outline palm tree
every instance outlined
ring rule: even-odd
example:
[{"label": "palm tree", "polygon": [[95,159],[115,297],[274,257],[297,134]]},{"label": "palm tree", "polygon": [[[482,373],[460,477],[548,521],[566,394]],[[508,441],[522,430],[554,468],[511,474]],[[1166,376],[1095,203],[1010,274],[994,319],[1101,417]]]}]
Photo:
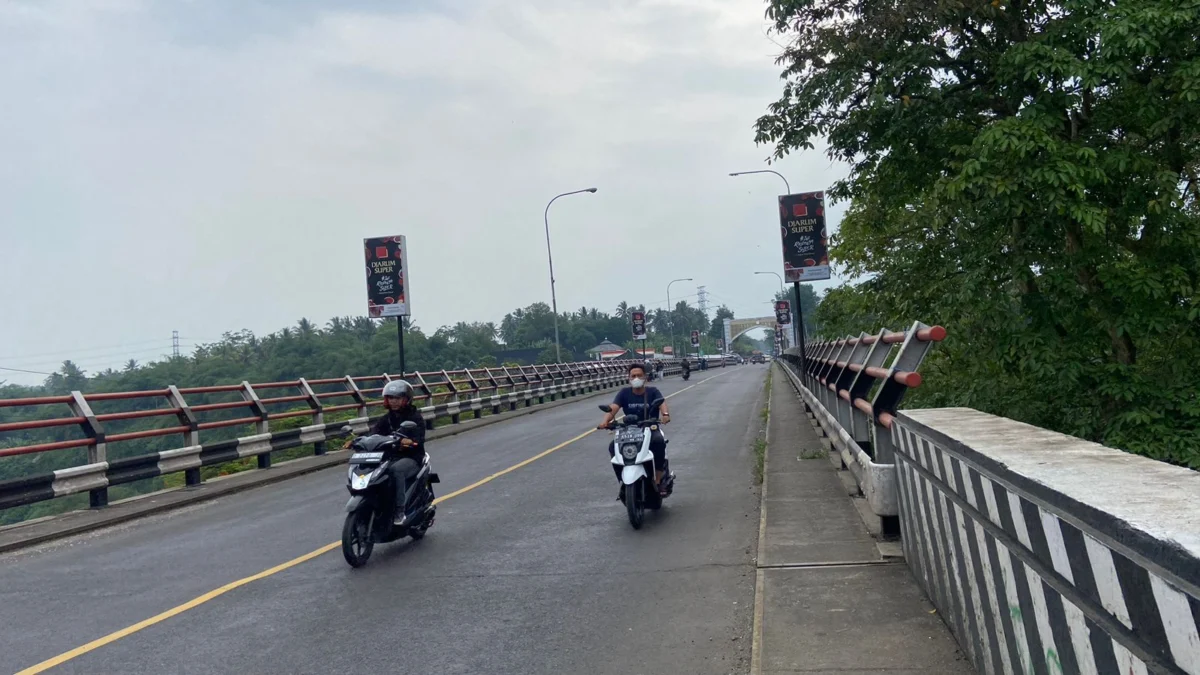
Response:
[{"label": "palm tree", "polygon": [[130,359],[124,366],[123,372],[129,373],[137,369],[139,366],[138,362],[134,359]]},{"label": "palm tree", "polygon": [[306,318],[301,318],[297,324],[297,335],[301,338],[310,338],[316,333],[314,325]]},{"label": "palm tree", "polygon": [[619,318],[624,319],[628,319],[628,316],[631,309],[628,303],[624,301],[620,302],[615,311],[615,315]]}]

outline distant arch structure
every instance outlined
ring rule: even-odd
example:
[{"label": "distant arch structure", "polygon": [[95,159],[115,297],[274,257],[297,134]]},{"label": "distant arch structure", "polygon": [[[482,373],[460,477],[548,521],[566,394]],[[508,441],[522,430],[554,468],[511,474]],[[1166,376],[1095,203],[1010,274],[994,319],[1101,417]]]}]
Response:
[{"label": "distant arch structure", "polygon": [[764,328],[773,331],[776,325],[776,316],[769,316],[767,317],[724,319],[724,330],[727,346],[739,337],[756,328]]}]

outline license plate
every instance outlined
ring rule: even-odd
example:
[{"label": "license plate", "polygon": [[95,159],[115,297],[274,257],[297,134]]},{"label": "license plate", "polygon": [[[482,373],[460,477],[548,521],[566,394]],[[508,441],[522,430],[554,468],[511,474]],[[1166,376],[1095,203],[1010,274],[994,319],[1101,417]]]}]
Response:
[{"label": "license plate", "polygon": [[635,442],[640,443],[643,439],[644,434],[641,428],[632,427],[623,429],[618,432],[617,440],[624,443],[631,442]]},{"label": "license plate", "polygon": [[382,460],[384,452],[371,452],[367,453],[356,453],[348,460],[353,463],[370,462],[378,462]]}]

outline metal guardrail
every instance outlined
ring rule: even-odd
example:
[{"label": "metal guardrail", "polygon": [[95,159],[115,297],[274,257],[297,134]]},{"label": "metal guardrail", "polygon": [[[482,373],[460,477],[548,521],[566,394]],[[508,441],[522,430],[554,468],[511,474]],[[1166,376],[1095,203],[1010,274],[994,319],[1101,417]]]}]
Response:
[{"label": "metal guardrail", "polygon": [[[270,468],[273,451],[313,444],[317,455],[325,454],[328,439],[366,431],[372,420],[371,409],[383,405],[379,396],[385,383],[401,376],[386,374],[367,376],[193,387],[169,387],[144,391],[88,393],[73,391],[69,395],[0,400],[0,408],[37,408],[39,418],[0,424],[0,441],[33,430],[74,428],[78,438],[0,448],[0,458],[82,448],[87,450],[87,464],[0,482],[0,509],[18,506],[87,491],[92,508],[108,505],[108,487],[184,471],[186,486],[202,483],[201,468],[254,456],[259,468]],[[624,383],[630,360],[623,360],[408,373],[402,377],[413,385],[428,429],[447,417],[455,425],[466,412],[480,419],[488,408],[494,414],[568,396],[605,389]],[[110,444],[174,435],[182,436],[182,447],[131,457],[109,459]],[[201,437],[204,431],[253,425],[254,435],[204,443]],[[170,418],[169,426],[112,433],[116,427],[158,418]],[[270,422],[309,417],[312,424],[272,432]],[[664,360],[663,376],[681,372],[678,360]],[[326,415],[354,410],[352,419],[326,423]],[[205,403],[189,404],[188,396],[205,398]],[[241,411],[248,414],[229,418],[229,411]]]},{"label": "metal guardrail", "polygon": [[895,332],[884,329],[874,335],[865,334],[834,340],[819,340],[807,346],[805,359],[796,348],[787,350],[783,356],[788,375],[834,449],[839,453],[844,467],[850,470],[871,510],[881,518],[884,534],[899,536],[899,508],[895,464],[896,442],[891,431],[895,413],[908,389],[920,386],[923,381],[918,369],[933,344],[946,338],[946,329],[915,322],[908,330]]}]

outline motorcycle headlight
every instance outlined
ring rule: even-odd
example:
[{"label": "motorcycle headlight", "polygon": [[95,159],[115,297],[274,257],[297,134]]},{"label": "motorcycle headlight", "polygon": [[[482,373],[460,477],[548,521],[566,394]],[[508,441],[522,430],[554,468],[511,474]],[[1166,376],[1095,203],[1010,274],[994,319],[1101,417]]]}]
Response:
[{"label": "motorcycle headlight", "polygon": [[362,474],[351,471],[350,478],[351,488],[355,490],[361,490],[366,488],[369,484],[373,473],[362,473]]},{"label": "motorcycle headlight", "polygon": [[371,471],[365,472],[367,467],[351,466],[349,472],[349,478],[352,489],[357,490],[366,489],[372,480],[378,476],[383,467],[378,467]]},{"label": "motorcycle headlight", "polygon": [[639,447],[636,444],[630,443],[622,446],[621,453],[624,459],[629,460],[635,459],[639,451]]}]

